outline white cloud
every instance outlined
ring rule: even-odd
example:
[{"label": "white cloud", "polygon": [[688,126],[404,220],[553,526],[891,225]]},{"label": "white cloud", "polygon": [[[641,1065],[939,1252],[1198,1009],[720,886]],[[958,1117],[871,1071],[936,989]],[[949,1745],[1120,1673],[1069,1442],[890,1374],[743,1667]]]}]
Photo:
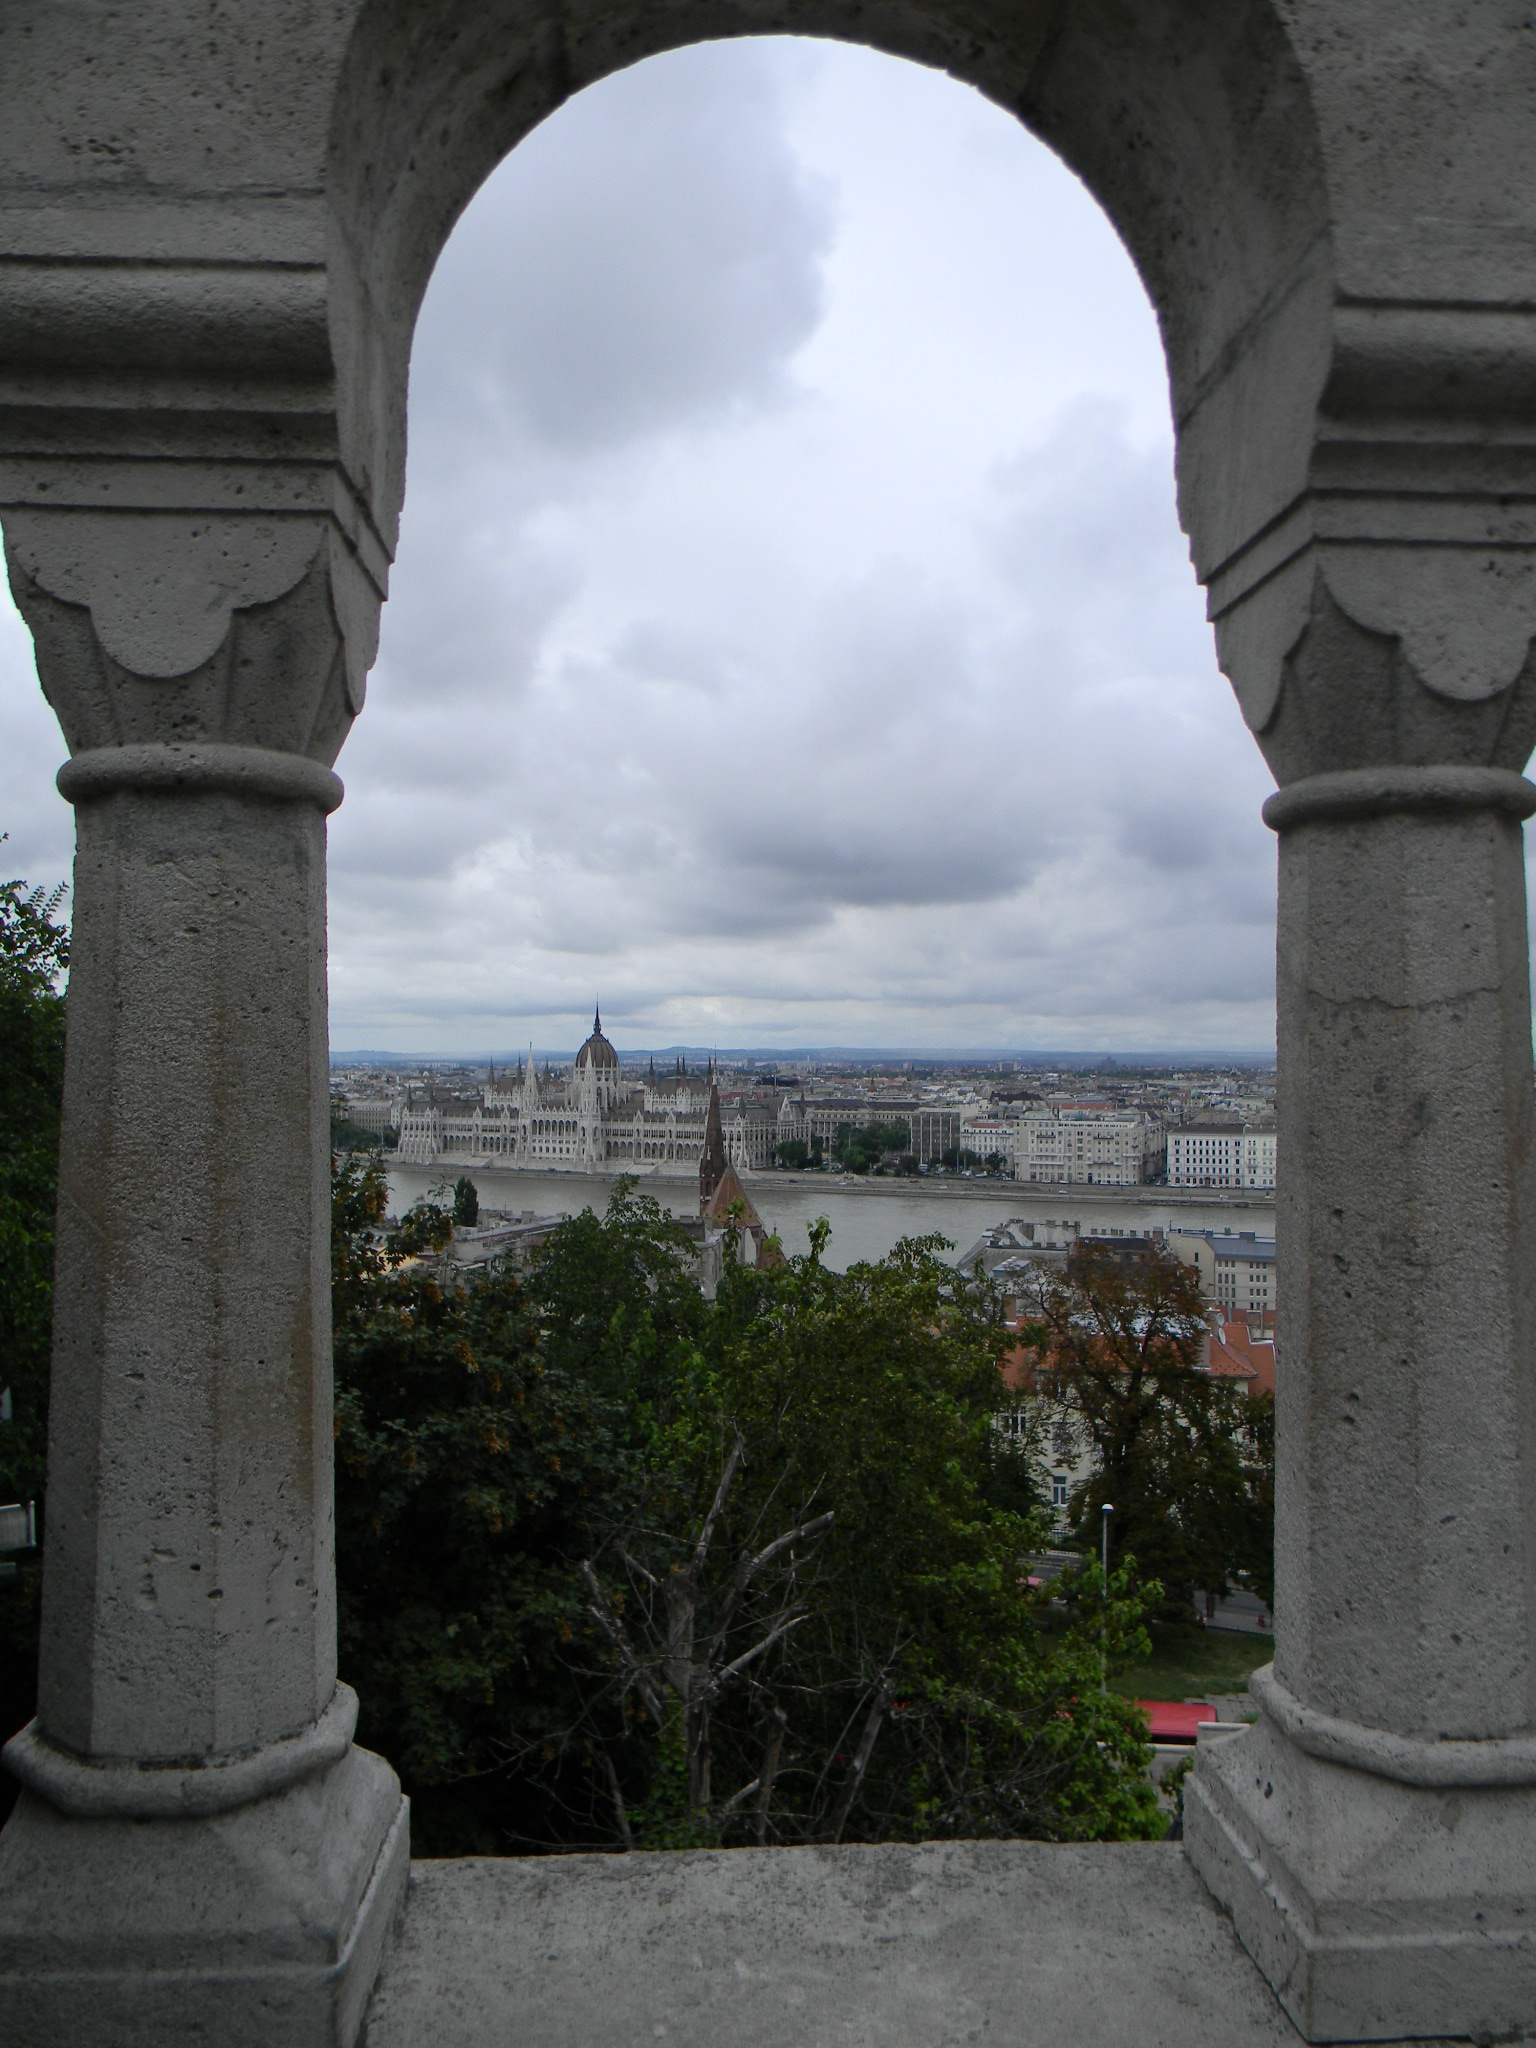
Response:
[{"label": "white cloud", "polygon": [[56,718],[39,688],[30,636],[10,600],[7,584],[0,580],[0,728],[5,740],[0,753],[0,828],[8,837],[0,852],[0,880],[18,875],[49,887],[69,875],[73,854],[73,815],[56,790],[53,779],[66,753]]}]

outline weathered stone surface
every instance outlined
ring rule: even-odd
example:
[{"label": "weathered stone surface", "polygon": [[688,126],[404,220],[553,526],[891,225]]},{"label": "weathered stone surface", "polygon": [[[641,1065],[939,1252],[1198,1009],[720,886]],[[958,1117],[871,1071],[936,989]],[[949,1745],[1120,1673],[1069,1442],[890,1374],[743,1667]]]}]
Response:
[{"label": "weathered stone surface", "polygon": [[[1536,1381],[1529,1348],[1536,1319],[1536,1121],[1525,961],[1526,897],[1520,817],[1484,807],[1299,820],[1281,831],[1277,1026],[1286,1082],[1279,1105],[1279,1146],[1290,1166],[1277,1198],[1277,1249],[1287,1371],[1277,1374],[1276,1673],[1293,1694],[1329,1714],[1402,1735],[1469,1739],[1511,1736],[1536,1724],[1536,1547],[1528,1474],[1536,1447]],[[1511,797],[1536,809],[1536,791],[1510,775]]]},{"label": "weathered stone surface", "polygon": [[408,1814],[394,1773],[382,1760],[354,1747],[341,1762],[276,1794],[218,1815],[176,1820],[68,1819],[25,1791],[0,1840],[0,2039],[19,2048],[128,2048],[144,2042],[174,2048],[333,2048],[353,2040],[404,1895],[408,1863]]},{"label": "weathered stone surface", "polygon": [[1277,1246],[1287,1369],[1277,1373],[1276,1656],[1272,1678],[1254,1684],[1264,1718],[1251,1734],[1201,1752],[1188,1795],[1188,1850],[1309,2040],[1389,2039],[1418,2028],[1501,2036],[1536,2015],[1536,1548],[1530,1475],[1536,1442],[1536,1376],[1530,1370],[1536,1260],[1536,1157],[1521,816],[1536,808],[1536,790],[1508,772],[1453,766],[1338,771],[1290,785],[1267,808],[1281,832],[1278,1001],[1281,1092]]},{"label": "weathered stone surface", "polygon": [[812,2048],[849,2041],[870,2048],[923,2048],[980,2040],[1005,2048],[1250,2048],[1296,2041],[1296,2032],[1175,1846],[967,1844],[413,1864],[407,1915],[368,2015],[367,2048],[651,2048],[660,2041],[674,2048]]},{"label": "weathered stone surface", "polygon": [[40,1717],[45,1734],[81,1754],[194,1760],[245,1750],[313,1723],[336,1687],[329,1330],[328,1060],[325,1006],[324,821],[316,806],[193,786],[183,794],[122,788],[78,807],[75,930],[62,1150]]},{"label": "weathered stone surface", "polygon": [[916,2047],[978,2039],[1031,2048],[1239,2048],[1294,2040],[1294,2030],[1176,1847],[932,1844],[914,1848],[836,1848],[413,1864],[407,1916],[368,2016],[367,2048],[594,2048],[665,2041],[681,2048],[765,2048],[848,2040]]},{"label": "weathered stone surface", "polygon": [[[1202,1750],[1199,1772],[1186,1784],[1186,1832],[1192,1857],[1217,1895],[1229,1906],[1238,1933],[1309,2042],[1394,2041],[1408,2034],[1443,2033],[1501,2042],[1519,2035],[1536,1997],[1536,1958],[1530,1878],[1536,1855],[1536,1758],[1487,1757],[1485,1768],[1524,1763],[1527,1782],[1418,1784],[1311,1755],[1264,1715],[1251,1730]],[[1414,1758],[1428,1776],[1473,1771],[1476,1755]],[[1474,1753],[1482,1744],[1440,1745]]]}]

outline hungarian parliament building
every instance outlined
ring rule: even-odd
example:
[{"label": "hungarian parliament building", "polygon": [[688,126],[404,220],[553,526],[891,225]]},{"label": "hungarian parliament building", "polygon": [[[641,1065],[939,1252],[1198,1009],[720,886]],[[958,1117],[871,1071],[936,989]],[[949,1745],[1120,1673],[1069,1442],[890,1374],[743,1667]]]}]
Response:
[{"label": "hungarian parliament building", "polygon": [[[626,1077],[598,1016],[567,1077],[538,1069],[532,1054],[512,1072],[498,1076],[493,1064],[484,1087],[471,1094],[438,1086],[414,1086],[398,1104],[355,1102],[347,1113],[375,1129],[398,1128],[398,1159],[425,1165],[452,1158],[573,1171],[696,1165],[704,1152],[710,1093],[717,1080],[712,1062],[693,1075],[680,1057],[669,1074]],[[898,1122],[908,1130],[911,1152],[921,1161],[937,1160],[961,1143],[962,1111],[904,1101],[877,1104],[813,1097],[778,1086],[720,1090],[720,1110],[726,1159],[738,1172],[775,1165],[779,1147],[796,1141],[831,1152],[839,1130],[875,1119]]]},{"label": "hungarian parliament building", "polygon": [[[696,1165],[703,1152],[713,1068],[691,1076],[680,1059],[673,1073],[658,1078],[653,1067],[641,1086],[624,1078],[618,1054],[602,1032],[599,1012],[591,1035],[580,1049],[568,1079],[539,1074],[531,1052],[515,1073],[498,1077],[493,1065],[486,1084],[473,1098],[438,1090],[418,1091],[399,1107],[398,1158],[426,1164],[447,1156],[465,1156],[519,1166],[576,1170],[605,1168],[613,1163]],[[800,1132],[789,1101],[747,1091],[720,1104],[728,1162],[738,1169],[772,1165],[777,1145]]]},{"label": "hungarian parliament building", "polygon": [[[902,1131],[909,1155],[920,1165],[962,1157],[999,1162],[1021,1182],[1129,1186],[1164,1176],[1178,1185],[1274,1187],[1273,1129],[1197,1127],[1173,1137],[1141,1110],[1117,1110],[1107,1101],[1062,1100],[999,1118],[977,1104],[935,1104],[899,1097],[809,1096],[796,1087],[763,1085],[717,1090],[726,1162],[738,1172],[771,1168],[791,1143],[831,1157],[840,1131],[874,1123]],[[455,1161],[576,1172],[694,1168],[704,1153],[711,1092],[718,1086],[713,1062],[692,1075],[680,1057],[669,1074],[625,1072],[598,1016],[568,1073],[538,1068],[533,1056],[499,1076],[493,1063],[481,1088],[418,1082],[392,1098],[348,1102],[348,1114],[370,1129],[397,1129],[399,1160],[427,1165]]]}]

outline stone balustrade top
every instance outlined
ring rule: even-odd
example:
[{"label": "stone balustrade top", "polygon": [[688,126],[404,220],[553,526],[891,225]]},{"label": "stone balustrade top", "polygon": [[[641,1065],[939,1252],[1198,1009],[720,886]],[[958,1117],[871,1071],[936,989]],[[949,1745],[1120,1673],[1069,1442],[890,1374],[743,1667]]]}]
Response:
[{"label": "stone balustrade top", "polygon": [[1301,2039],[1176,1844],[931,1843],[925,1845],[416,1862],[403,1927],[368,2012],[368,2048],[614,2048],[823,2048],[928,2048],[973,2041],[995,2048],[1262,2048]]}]

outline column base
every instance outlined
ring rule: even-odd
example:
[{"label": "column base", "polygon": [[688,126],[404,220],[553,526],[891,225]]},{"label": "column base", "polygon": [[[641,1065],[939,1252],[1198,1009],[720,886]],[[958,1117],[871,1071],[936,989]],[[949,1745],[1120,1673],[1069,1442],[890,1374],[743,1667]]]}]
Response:
[{"label": "column base", "polygon": [[[1202,1746],[1185,1788],[1185,1844],[1190,1859],[1306,2040],[1316,2043],[1395,2041],[1415,2038],[1497,2040],[1536,2031],[1536,1785],[1415,1784],[1310,1754],[1264,1714],[1252,1729]],[[1465,1753],[1494,1744],[1422,1745]]]},{"label": "column base", "polygon": [[41,2048],[208,2048],[351,2048],[404,1897],[409,1861],[409,1808],[392,1769],[381,1758],[352,1747],[340,1761],[280,1791],[225,1812],[193,1818],[70,1818],[25,1789],[0,1839],[0,2040]]}]

